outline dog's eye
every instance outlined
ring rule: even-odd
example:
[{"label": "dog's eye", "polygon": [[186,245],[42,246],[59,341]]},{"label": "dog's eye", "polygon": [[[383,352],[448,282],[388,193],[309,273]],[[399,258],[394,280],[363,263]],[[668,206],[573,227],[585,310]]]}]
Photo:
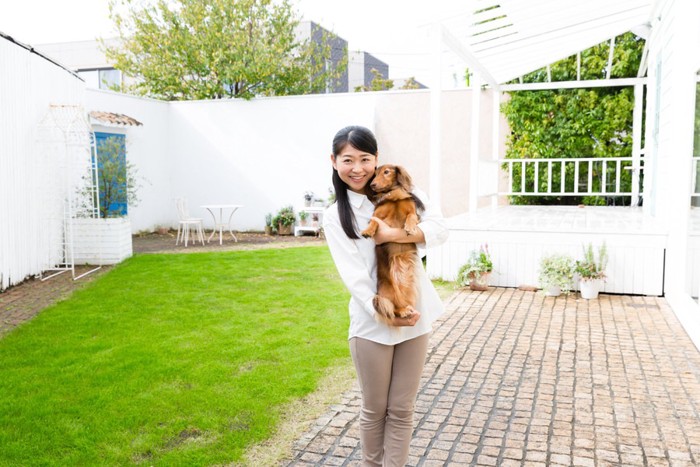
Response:
[{"label": "dog's eye", "polygon": [[391,170],[389,169],[385,169],[384,173],[385,175],[389,175],[391,172]]}]

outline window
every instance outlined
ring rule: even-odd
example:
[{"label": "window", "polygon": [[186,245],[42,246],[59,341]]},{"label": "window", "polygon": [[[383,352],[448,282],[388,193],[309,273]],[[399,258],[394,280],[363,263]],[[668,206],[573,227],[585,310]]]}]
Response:
[{"label": "window", "polygon": [[121,71],[114,69],[99,69],[99,89],[110,89],[115,86],[121,86]]}]

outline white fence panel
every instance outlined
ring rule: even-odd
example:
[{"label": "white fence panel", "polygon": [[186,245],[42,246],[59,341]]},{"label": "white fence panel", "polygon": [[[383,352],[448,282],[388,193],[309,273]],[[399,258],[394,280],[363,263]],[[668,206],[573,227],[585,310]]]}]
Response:
[{"label": "white fence panel", "polygon": [[84,86],[83,81],[68,71],[4,37],[0,37],[0,291],[41,272],[40,259],[48,255],[41,243],[41,237],[46,236],[46,226],[41,215],[36,177],[38,162],[36,132],[37,124],[46,112],[50,104],[82,105]]}]

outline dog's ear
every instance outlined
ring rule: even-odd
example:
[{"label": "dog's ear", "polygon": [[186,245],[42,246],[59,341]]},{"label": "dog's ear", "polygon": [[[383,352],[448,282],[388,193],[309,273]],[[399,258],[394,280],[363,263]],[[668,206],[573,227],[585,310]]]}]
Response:
[{"label": "dog's ear", "polygon": [[395,166],[396,176],[396,180],[398,185],[405,190],[410,192],[413,187],[411,178],[406,169],[401,166]]}]

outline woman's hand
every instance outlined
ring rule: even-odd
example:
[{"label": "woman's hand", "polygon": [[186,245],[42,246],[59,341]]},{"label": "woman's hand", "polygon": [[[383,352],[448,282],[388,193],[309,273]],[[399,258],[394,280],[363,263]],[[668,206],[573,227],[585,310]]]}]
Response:
[{"label": "woman's hand", "polygon": [[414,326],[419,320],[421,315],[419,311],[414,310],[406,317],[397,317],[393,318],[392,323],[393,326]]},{"label": "woman's hand", "polygon": [[378,225],[377,230],[373,237],[375,244],[380,245],[387,242],[404,243],[425,243],[425,237],[422,231],[418,228],[416,229],[416,233],[410,235],[403,229],[389,226],[386,222],[376,217],[371,217]]}]

